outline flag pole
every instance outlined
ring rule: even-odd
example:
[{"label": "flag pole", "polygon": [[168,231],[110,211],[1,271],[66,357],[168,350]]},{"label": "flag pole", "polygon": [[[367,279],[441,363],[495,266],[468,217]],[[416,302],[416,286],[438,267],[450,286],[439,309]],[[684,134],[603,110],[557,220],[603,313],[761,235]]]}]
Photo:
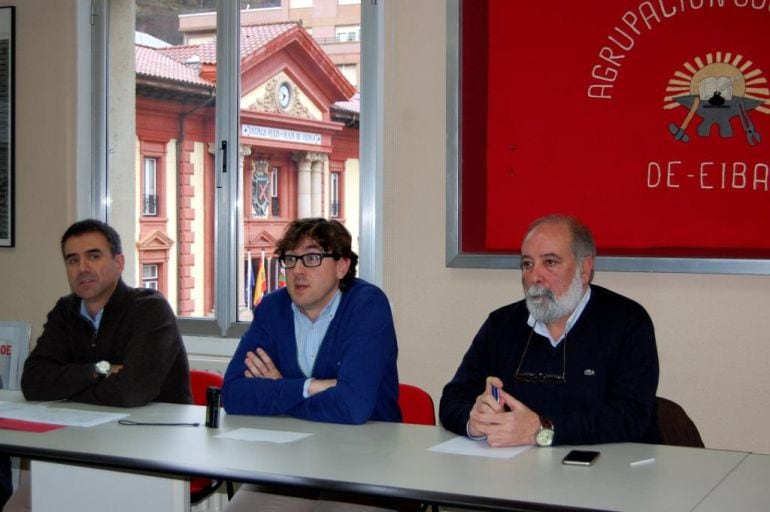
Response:
[{"label": "flag pole", "polygon": [[245,299],[245,304],[248,306],[252,296],[252,284],[253,276],[252,259],[251,252],[247,250],[247,256],[248,260],[247,271],[246,284],[245,288],[246,290]]}]

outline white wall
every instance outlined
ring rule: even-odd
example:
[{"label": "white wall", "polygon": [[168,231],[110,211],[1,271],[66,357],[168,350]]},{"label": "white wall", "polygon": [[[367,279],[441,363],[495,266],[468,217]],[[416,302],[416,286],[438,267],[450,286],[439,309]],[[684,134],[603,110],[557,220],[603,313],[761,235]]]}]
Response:
[{"label": "white wall", "polygon": [[[402,380],[426,387],[437,401],[443,384],[450,378],[475,332],[491,309],[521,297],[518,271],[445,268],[445,226],[445,0],[394,0],[380,3],[385,13],[385,100],[384,285],[394,307],[401,351],[399,363]],[[770,346],[770,276],[726,276],[635,273],[598,273],[596,282],[637,299],[648,308],[656,324],[662,372],[660,393],[683,403],[696,422],[708,447],[770,452]],[[74,0],[27,0],[0,4],[17,6],[17,167],[17,247],[0,250],[0,318],[33,322],[33,339],[39,335],[47,311],[67,289],[57,241],[75,215],[74,182],[74,147],[76,70]]]},{"label": "white wall", "polygon": [[52,308],[56,299],[68,291],[58,240],[75,216],[75,157],[77,66],[75,28],[76,2],[72,0],[25,0],[24,2],[0,0],[0,6],[16,5],[15,61],[16,67],[15,175],[16,179],[16,247],[0,249],[0,319],[29,321],[33,324],[32,338],[39,336],[46,313]]},{"label": "white wall", "polygon": [[[445,0],[397,0],[381,3],[385,13],[385,195],[384,286],[394,306],[400,347],[399,367],[402,380],[426,387],[437,401],[443,385],[450,379],[478,327],[492,309],[522,297],[518,271],[445,268]],[[770,341],[770,277],[598,272],[595,282],[632,297],[647,307],[655,323],[661,362],[660,394],[681,402],[698,426],[708,447],[770,452]]]}]

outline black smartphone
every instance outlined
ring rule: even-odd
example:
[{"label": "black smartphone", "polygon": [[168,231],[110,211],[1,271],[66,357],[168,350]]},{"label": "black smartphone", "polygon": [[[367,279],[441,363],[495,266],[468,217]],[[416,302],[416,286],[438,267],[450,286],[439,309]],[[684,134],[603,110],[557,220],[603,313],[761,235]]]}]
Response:
[{"label": "black smartphone", "polygon": [[591,466],[598,458],[601,453],[597,451],[577,450],[572,450],[563,458],[562,463],[566,465],[570,465]]}]

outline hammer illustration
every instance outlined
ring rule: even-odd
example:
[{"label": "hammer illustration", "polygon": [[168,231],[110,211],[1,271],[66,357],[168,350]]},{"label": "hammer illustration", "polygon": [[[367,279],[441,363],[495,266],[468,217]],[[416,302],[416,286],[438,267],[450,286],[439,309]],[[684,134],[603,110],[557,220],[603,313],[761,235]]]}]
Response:
[{"label": "hammer illustration", "polygon": [[675,140],[680,140],[686,143],[689,142],[689,137],[685,131],[698,108],[700,101],[700,97],[696,96],[690,109],[681,126],[677,127],[674,123],[670,123],[668,128],[674,137]]}]

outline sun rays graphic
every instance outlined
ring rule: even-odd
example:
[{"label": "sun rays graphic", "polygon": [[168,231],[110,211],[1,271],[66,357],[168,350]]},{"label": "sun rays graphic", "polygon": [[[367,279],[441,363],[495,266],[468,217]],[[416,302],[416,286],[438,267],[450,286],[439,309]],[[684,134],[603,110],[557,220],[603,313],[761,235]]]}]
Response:
[{"label": "sun rays graphic", "polygon": [[663,109],[672,109],[684,105],[682,99],[687,96],[696,96],[713,104],[734,98],[745,98],[753,104],[752,110],[770,115],[770,89],[768,83],[761,70],[754,66],[752,61],[739,54],[717,52],[707,54],[705,58],[695,57],[693,63],[685,62],[682,69],[674,72],[674,76],[669,79]]}]

